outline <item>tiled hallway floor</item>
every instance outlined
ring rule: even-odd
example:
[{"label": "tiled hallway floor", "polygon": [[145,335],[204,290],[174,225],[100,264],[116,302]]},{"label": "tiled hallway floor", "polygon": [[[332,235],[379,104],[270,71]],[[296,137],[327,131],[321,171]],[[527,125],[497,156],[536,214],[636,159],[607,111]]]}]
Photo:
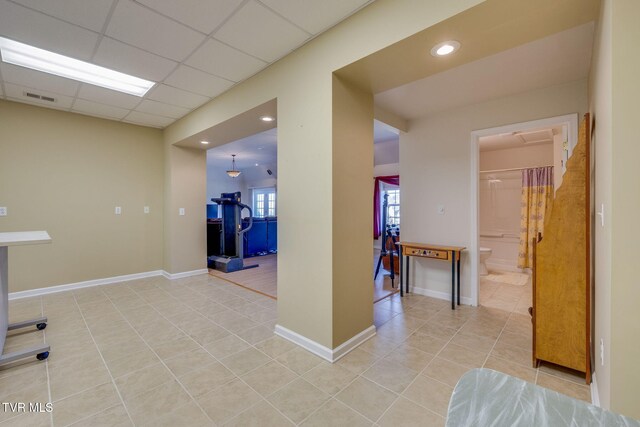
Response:
[{"label": "tiled hallway floor", "polygon": [[412,294],[401,300],[398,294],[375,305],[377,335],[333,365],[272,334],[276,319],[276,301],[207,275],[174,281],[153,278],[10,302],[10,319],[15,321],[46,314],[50,325],[43,331],[29,331],[8,336],[5,351],[45,340],[53,347],[47,362],[32,360],[0,371],[0,402],[53,402],[53,413],[13,413],[3,409],[0,413],[0,426],[125,426],[129,425],[180,426],[220,425],[241,426],[280,426],[298,424],[309,426],[409,425],[442,426],[453,385],[466,370],[482,366],[499,370],[588,401],[590,392],[579,377],[546,367],[531,369],[529,318],[495,309],[463,307],[452,312],[446,302]]}]

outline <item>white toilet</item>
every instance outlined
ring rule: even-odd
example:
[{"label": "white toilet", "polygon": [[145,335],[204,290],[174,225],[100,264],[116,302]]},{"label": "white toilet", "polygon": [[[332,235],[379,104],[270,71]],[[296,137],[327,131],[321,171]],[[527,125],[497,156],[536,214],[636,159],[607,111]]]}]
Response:
[{"label": "white toilet", "polygon": [[482,276],[488,275],[488,270],[486,264],[487,259],[491,256],[492,252],[492,248],[480,247],[480,264],[479,268],[480,272],[479,274]]}]

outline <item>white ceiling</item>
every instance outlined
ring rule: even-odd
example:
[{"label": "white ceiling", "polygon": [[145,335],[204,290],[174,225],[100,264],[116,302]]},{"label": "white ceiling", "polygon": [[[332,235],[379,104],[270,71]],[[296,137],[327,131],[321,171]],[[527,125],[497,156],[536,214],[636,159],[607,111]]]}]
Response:
[{"label": "white ceiling", "polygon": [[[413,119],[449,109],[482,102],[497,98],[586,78],[590,67],[594,30],[594,23],[588,23],[530,43],[525,44],[396,88],[375,95],[375,103],[384,109],[393,112],[406,119]],[[429,55],[428,48],[424,54]]]},{"label": "white ceiling", "polygon": [[[154,127],[162,128],[276,61],[369,3],[373,0],[76,0],[0,0],[0,36],[154,81],[158,83],[145,97],[141,98],[6,64],[0,62],[0,98]],[[56,98],[55,103],[28,98],[23,94],[27,91]]]}]

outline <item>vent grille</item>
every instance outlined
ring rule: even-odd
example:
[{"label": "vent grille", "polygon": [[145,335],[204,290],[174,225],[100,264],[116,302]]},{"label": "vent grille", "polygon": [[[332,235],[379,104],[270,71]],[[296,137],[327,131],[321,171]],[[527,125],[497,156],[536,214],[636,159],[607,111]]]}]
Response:
[{"label": "vent grille", "polygon": [[36,93],[30,92],[24,92],[24,95],[27,97],[41,100],[49,102],[56,102],[55,98],[43,95],[40,95]]}]

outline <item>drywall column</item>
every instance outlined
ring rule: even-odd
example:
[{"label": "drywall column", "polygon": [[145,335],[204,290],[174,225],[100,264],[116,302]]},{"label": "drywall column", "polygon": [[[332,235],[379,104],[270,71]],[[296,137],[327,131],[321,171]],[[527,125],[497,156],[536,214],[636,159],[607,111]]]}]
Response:
[{"label": "drywall column", "polygon": [[[603,0],[595,40],[589,86],[589,106],[592,122],[592,156],[594,163],[594,205],[597,213],[604,207],[605,220],[602,224],[599,216],[594,216],[593,227],[593,302],[592,323],[593,327],[592,348],[594,377],[601,406],[609,410],[611,401],[611,281],[611,252],[612,164],[611,156],[612,144],[612,110],[611,33],[611,0]],[[603,341],[603,358],[600,353],[600,340]]]},{"label": "drywall column", "polygon": [[637,257],[640,238],[640,223],[637,216],[640,211],[640,193],[637,187],[640,177],[640,171],[636,165],[640,156],[640,144],[638,144],[637,103],[640,98],[640,51],[636,45],[640,37],[640,28],[637,22],[640,12],[640,3],[636,0],[617,0],[612,2],[612,152],[612,202],[610,219],[612,228],[611,303],[611,409],[640,420],[640,408],[638,401],[640,385],[640,312],[637,305],[640,300],[640,288],[638,281]]},{"label": "drywall column", "polygon": [[[164,270],[171,274],[185,273],[201,271],[206,272],[207,265],[206,254],[206,151],[179,147],[172,145],[165,145],[165,181]],[[184,209],[184,215],[180,215],[180,209]]]},{"label": "drywall column", "polygon": [[333,206],[332,210],[333,226],[332,256],[333,262],[332,281],[333,297],[333,347],[336,347],[373,325],[373,297],[372,276],[373,249],[370,243],[373,226],[372,215],[373,179],[373,95],[359,90],[333,76],[333,116],[332,171],[333,181],[332,190]]}]

